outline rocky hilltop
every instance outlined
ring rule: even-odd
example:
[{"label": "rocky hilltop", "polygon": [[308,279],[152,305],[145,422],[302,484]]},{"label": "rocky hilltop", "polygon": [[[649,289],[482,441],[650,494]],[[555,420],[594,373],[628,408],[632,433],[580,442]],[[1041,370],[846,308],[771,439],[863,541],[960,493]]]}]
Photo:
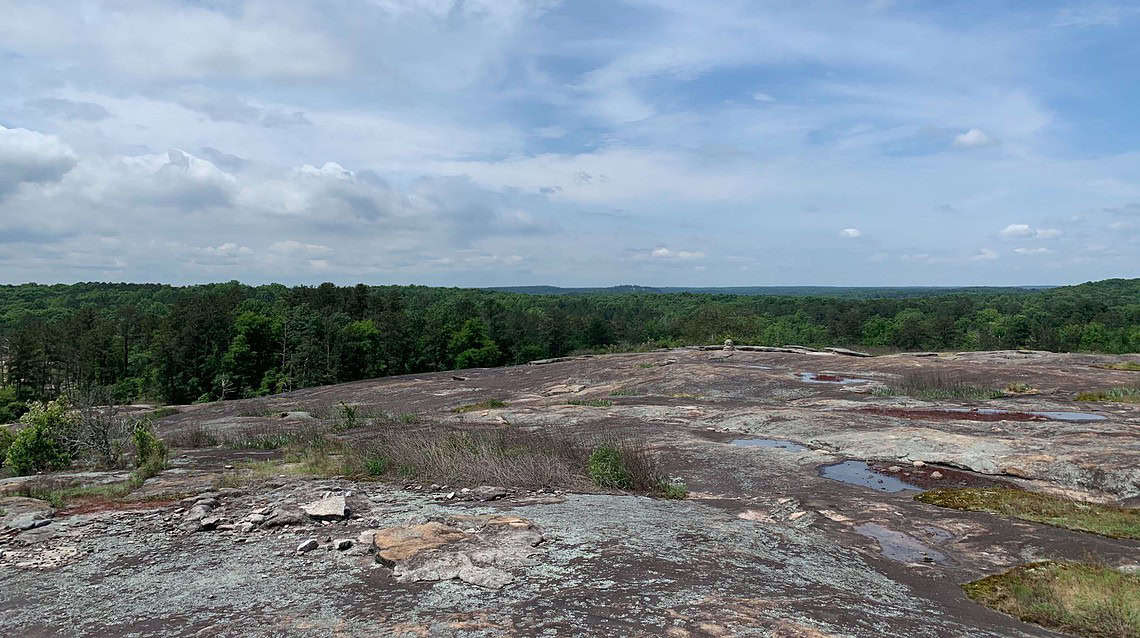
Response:
[{"label": "rocky hilltop", "polygon": [[[55,504],[35,497],[46,489],[118,484],[126,472],[76,472],[1,479],[0,633],[13,636],[868,636],[1048,636],[1057,634],[974,603],[960,585],[1021,564],[1046,560],[1095,560],[1126,571],[1138,569],[1140,542],[919,502],[913,496],[928,488],[1007,487],[1126,508],[1140,506],[1140,403],[1074,401],[1081,392],[1136,385],[1139,372],[1101,367],[1121,358],[1023,351],[852,356],[858,353],[790,348],[756,350],[728,347],[572,358],[514,367],[396,377],[309,389],[261,399],[179,406],[157,421],[159,435],[174,447],[166,468],[127,494]],[[633,441],[670,481],[687,487],[687,499],[667,499],[568,480],[565,484],[435,484],[380,467],[376,477],[317,469],[290,455],[290,436],[320,427],[347,452],[368,446],[382,419],[385,436],[431,426],[455,431],[543,433],[582,440]]]}]

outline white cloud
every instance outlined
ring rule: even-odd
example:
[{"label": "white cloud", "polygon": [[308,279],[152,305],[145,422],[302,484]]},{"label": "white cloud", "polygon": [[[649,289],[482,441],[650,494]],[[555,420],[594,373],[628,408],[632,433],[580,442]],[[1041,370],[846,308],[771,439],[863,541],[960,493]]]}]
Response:
[{"label": "white cloud", "polygon": [[972,128],[965,132],[958,135],[954,138],[953,145],[958,148],[974,148],[986,146],[993,144],[995,142],[988,135],[981,130],[976,128]]},{"label": "white cloud", "polygon": [[1036,229],[1035,234],[1036,238],[1041,239],[1053,239],[1058,237],[1062,235],[1062,231],[1055,229]]},{"label": "white cloud", "polygon": [[840,236],[847,238],[859,238],[862,234],[860,230],[856,228],[845,228],[840,231]]},{"label": "white cloud", "polygon": [[654,249],[649,253],[650,257],[657,259],[666,259],[687,260],[700,259],[704,257],[704,253],[700,251],[687,251],[685,250],[675,251],[665,247],[659,247]]},{"label": "white cloud", "polygon": [[775,102],[776,98],[769,94],[763,92],[757,91],[752,94],[752,97],[755,101],[760,102],[768,103]]},{"label": "white cloud", "polygon": [[1002,237],[1011,238],[1026,238],[1034,236],[1034,232],[1030,226],[1026,224],[1010,224],[999,233]]},{"label": "white cloud", "polygon": [[1020,248],[1015,248],[1013,252],[1020,255],[1038,255],[1053,252],[1047,248],[1041,247],[1035,247],[1031,248],[1025,247],[1018,247]]},{"label": "white cloud", "polygon": [[54,136],[17,128],[11,129],[0,126],[0,198],[12,191],[21,183],[42,183],[57,182],[76,165],[77,159],[73,150]]},{"label": "white cloud", "polygon": [[991,261],[999,258],[999,254],[994,250],[987,248],[981,248],[969,258],[972,261]]}]

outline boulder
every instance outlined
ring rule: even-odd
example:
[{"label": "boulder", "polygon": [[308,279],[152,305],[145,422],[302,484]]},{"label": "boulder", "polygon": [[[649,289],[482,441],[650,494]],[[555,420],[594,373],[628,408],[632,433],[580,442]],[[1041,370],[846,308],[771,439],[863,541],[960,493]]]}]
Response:
[{"label": "boulder", "polygon": [[316,539],[308,539],[300,544],[297,548],[297,553],[305,553],[316,549],[320,546]]}]

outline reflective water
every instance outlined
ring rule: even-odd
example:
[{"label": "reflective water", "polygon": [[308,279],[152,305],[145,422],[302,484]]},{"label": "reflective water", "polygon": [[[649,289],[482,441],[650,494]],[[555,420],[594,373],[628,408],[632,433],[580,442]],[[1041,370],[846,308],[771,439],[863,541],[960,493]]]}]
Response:
[{"label": "reflective water", "polygon": [[875,523],[865,523],[855,527],[855,532],[878,541],[882,555],[889,559],[907,563],[915,562],[938,563],[947,563],[947,556],[925,545],[907,534],[890,529]]},{"label": "reflective water", "polygon": [[806,383],[838,384],[842,385],[864,383],[868,383],[871,381],[867,379],[845,377],[838,375],[819,373],[804,372],[798,374],[800,380]]},{"label": "reflective water", "polygon": [[836,464],[820,467],[820,475],[825,478],[884,492],[898,492],[908,490],[920,490],[921,488],[905,482],[896,476],[874,470],[865,462],[849,460]]}]

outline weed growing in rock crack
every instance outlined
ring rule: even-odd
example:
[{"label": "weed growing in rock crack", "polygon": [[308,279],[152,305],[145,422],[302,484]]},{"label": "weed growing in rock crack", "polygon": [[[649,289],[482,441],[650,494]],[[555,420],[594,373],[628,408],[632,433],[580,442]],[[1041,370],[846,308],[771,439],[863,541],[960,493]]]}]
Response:
[{"label": "weed growing in rock crack", "polygon": [[1107,402],[1140,403],[1140,388],[1126,387],[1118,387],[1105,390],[1082,392],[1076,396],[1076,401]]},{"label": "weed growing in rock crack", "polygon": [[602,399],[583,399],[581,400],[570,400],[566,402],[566,405],[590,407],[602,408],[607,407],[611,407],[614,401]]},{"label": "weed growing in rock crack", "polygon": [[653,368],[658,366],[654,363],[646,363],[642,362],[644,363],[638,363],[637,366],[638,368],[647,369]]},{"label": "weed growing in rock crack", "polygon": [[1077,635],[1092,638],[1140,638],[1140,575],[1128,574],[1105,565],[1061,562],[1039,562],[1025,565],[963,585],[964,592],[975,601],[1023,620]]},{"label": "weed growing in rock crack", "polygon": [[610,396],[614,397],[631,396],[635,396],[636,394],[635,390],[624,388],[619,388],[611,391]]},{"label": "weed growing in rock crack", "polygon": [[962,510],[986,512],[1114,538],[1140,539],[1140,510],[1130,509],[1066,499],[1039,493],[1005,488],[943,488],[927,491],[914,497],[917,501],[938,506]]},{"label": "weed growing in rock crack", "polygon": [[453,409],[454,413],[464,413],[476,411],[503,408],[508,407],[509,404],[499,399],[489,399],[477,403],[469,404]]}]

